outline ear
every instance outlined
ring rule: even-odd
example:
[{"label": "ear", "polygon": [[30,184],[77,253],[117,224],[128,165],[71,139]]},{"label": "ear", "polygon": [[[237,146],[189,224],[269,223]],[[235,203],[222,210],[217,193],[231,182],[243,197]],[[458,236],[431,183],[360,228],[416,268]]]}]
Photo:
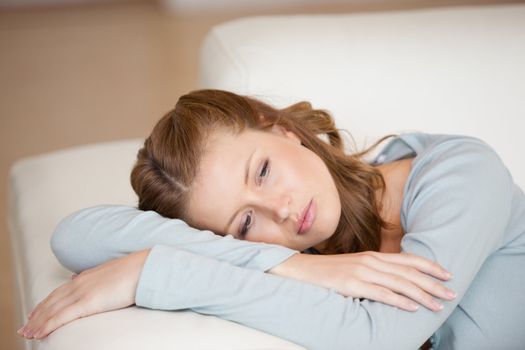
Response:
[{"label": "ear", "polygon": [[274,124],[271,129],[271,132],[282,136],[295,142],[300,145],[301,143],[302,145],[301,141],[298,136],[294,133],[281,126]]}]

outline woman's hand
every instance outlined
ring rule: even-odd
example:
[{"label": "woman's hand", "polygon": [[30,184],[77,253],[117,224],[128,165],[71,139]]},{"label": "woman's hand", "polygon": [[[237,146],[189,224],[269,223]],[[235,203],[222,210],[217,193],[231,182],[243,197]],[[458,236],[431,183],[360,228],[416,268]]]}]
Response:
[{"label": "woman's hand", "polygon": [[454,299],[456,294],[429,276],[444,280],[448,280],[451,276],[439,265],[429,260],[412,254],[400,253],[382,253],[370,251],[359,253],[332,255],[320,255],[296,254],[268,272],[304,281],[334,290],[342,295],[357,298],[365,298],[385,303],[409,311],[417,311],[418,303],[434,311],[440,311],[444,306],[432,297],[433,296],[448,300]]},{"label": "woman's hand", "polygon": [[29,339],[41,339],[59,327],[76,319],[94,314],[127,307],[135,303],[135,294],[140,274],[150,250],[148,249],[129,254],[125,256],[112,260],[91,269],[86,270],[77,275],[73,275],[71,280],[58,287],[39,303],[29,315],[29,321],[25,326],[18,330],[18,334]]}]

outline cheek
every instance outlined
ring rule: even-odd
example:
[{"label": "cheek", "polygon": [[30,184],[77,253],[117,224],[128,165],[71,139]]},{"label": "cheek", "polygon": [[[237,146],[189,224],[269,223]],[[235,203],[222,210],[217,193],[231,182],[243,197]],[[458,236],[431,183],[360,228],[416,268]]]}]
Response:
[{"label": "cheek", "polygon": [[311,154],[304,154],[300,157],[297,157],[294,162],[294,166],[292,170],[294,183],[306,185],[310,188],[316,188],[322,185],[326,184],[327,178],[326,180],[325,166],[323,162],[318,158]]},{"label": "cheek", "polygon": [[256,234],[248,235],[246,239],[246,240],[254,242],[263,243],[274,244],[283,245],[283,240],[277,236],[266,233],[267,234]]},{"label": "cheek", "polygon": [[255,242],[263,242],[273,244],[283,244],[283,235],[282,228],[277,226],[278,225],[272,222],[268,219],[263,217],[259,217],[258,220],[257,228],[255,229],[246,236],[246,239]]},{"label": "cheek", "polygon": [[283,175],[287,182],[293,184],[310,184],[316,181],[315,177],[319,173],[318,167],[319,165],[313,157],[306,152],[299,152],[290,152],[284,162],[283,171]]}]

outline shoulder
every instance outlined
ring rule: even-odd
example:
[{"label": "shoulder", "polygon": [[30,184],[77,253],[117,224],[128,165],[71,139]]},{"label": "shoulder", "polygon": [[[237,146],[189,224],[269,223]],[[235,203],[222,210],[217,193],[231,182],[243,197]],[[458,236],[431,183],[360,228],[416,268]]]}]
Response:
[{"label": "shoulder", "polygon": [[442,183],[446,180],[450,180],[472,176],[480,177],[484,174],[492,174],[497,171],[502,176],[508,176],[508,171],[501,158],[493,148],[488,143],[481,139],[473,136],[457,135],[412,133],[400,136],[416,150],[417,154],[412,163],[412,167],[409,179],[412,183],[416,182],[420,183],[423,180]]},{"label": "shoulder", "polygon": [[419,132],[402,132],[395,138],[389,141],[382,149],[376,158],[372,160],[372,164],[379,164],[386,163],[405,158],[411,158],[415,157],[417,161],[426,158],[430,155],[434,155],[438,152],[448,147],[461,146],[469,143],[482,144],[490,149],[488,144],[479,138],[466,135],[442,134],[438,134]]},{"label": "shoulder", "polygon": [[433,154],[441,150],[453,147],[457,147],[461,148],[465,146],[475,145],[480,146],[480,152],[489,151],[495,153],[494,149],[486,142],[480,138],[468,135],[454,134],[442,134],[418,132],[408,132],[406,133],[401,133],[394,141],[398,140],[407,145],[416,152],[419,158],[424,158],[429,154]]},{"label": "shoulder", "polygon": [[[402,209],[402,220],[409,227],[426,216],[431,216],[431,220],[438,220],[438,214],[443,220],[450,219],[461,212],[465,215],[470,212],[474,214],[493,210],[497,211],[497,206],[506,207],[512,195],[512,177],[500,157],[492,147],[480,138],[458,135],[412,134],[405,136],[407,142],[418,143],[415,147],[420,147],[417,157],[413,161],[411,171],[405,185]],[[486,209],[477,208],[481,205]]]},{"label": "shoulder", "polygon": [[479,138],[455,136],[450,138],[444,137],[424,140],[428,144],[414,160],[412,169],[406,184],[401,214],[401,222],[405,232],[401,244],[401,251],[425,257],[438,262],[456,276],[448,285],[460,295],[464,294],[485,260],[495,251],[499,249],[507,238],[509,233],[508,229],[512,211],[513,183],[510,174],[495,150]]}]

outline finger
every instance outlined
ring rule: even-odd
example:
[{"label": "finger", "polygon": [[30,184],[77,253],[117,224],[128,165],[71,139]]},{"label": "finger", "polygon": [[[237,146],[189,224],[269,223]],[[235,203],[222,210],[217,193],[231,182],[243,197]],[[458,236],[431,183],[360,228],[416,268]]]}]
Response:
[{"label": "finger", "polygon": [[17,332],[24,337],[30,339],[31,336],[36,325],[40,325],[41,316],[44,309],[44,305],[45,305],[54,297],[50,294],[38,304],[35,307],[31,312],[31,317],[25,325]]},{"label": "finger", "polygon": [[373,300],[381,302],[388,305],[394,306],[407,311],[414,312],[419,309],[419,305],[413,301],[408,298],[401,295],[395,293],[391,290],[387,288],[378,285],[367,283],[363,283],[360,290],[364,290],[363,297]]},{"label": "finger", "polygon": [[70,322],[82,317],[82,312],[79,303],[75,301],[74,297],[70,297],[63,302],[57,303],[50,309],[49,316],[45,321],[34,330],[34,339],[41,339],[46,337],[52,332],[58,328]]},{"label": "finger", "polygon": [[37,339],[36,335],[39,329],[40,329],[47,323],[49,319],[53,317],[63,309],[67,307],[71,304],[75,302],[72,295],[68,296],[56,301],[54,304],[50,304],[40,311],[37,319],[29,325],[27,327],[27,332],[30,337]]},{"label": "finger", "polygon": [[34,330],[42,324],[48,317],[48,311],[49,307],[53,305],[58,301],[62,300],[69,294],[71,290],[71,286],[67,283],[57,288],[52,292],[36,306],[32,312],[32,317],[24,327],[22,332],[23,336],[29,339],[34,334]]},{"label": "finger", "polygon": [[[358,271],[358,279],[363,282],[374,285],[381,289],[372,290],[377,294],[385,289],[397,295],[388,294],[387,296],[383,295],[380,301],[375,295],[373,299],[397,306],[404,309],[414,311],[413,304],[408,304],[403,298],[407,297],[428,308],[434,311],[440,311],[441,305],[436,303],[430,294],[427,293],[416,285],[402,276],[383,272],[376,267],[382,264],[388,264],[381,261],[377,261],[369,257],[367,260],[367,265],[362,265]],[[364,291],[354,282],[347,287],[349,295],[355,296]],[[388,295],[389,301],[384,300]],[[367,298],[371,298],[367,295],[363,296]],[[368,292],[373,291],[367,288]]]},{"label": "finger", "polygon": [[372,255],[377,258],[384,261],[410,266],[419,270],[442,280],[447,280],[452,278],[452,274],[437,263],[428,259],[413,254],[407,253],[376,253],[372,252]]},{"label": "finger", "polygon": [[442,284],[437,282],[427,275],[412,267],[393,263],[387,263],[380,261],[373,267],[382,272],[395,275],[408,280],[426,292],[442,299],[452,300],[457,296],[456,293]]},{"label": "finger", "polygon": [[403,296],[409,297],[411,299],[433,311],[439,311],[444,307],[441,303],[437,301],[428,293],[410,281],[400,276],[394,274],[386,273],[377,270],[370,274],[368,282],[370,282],[386,288]]}]

